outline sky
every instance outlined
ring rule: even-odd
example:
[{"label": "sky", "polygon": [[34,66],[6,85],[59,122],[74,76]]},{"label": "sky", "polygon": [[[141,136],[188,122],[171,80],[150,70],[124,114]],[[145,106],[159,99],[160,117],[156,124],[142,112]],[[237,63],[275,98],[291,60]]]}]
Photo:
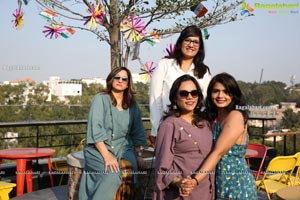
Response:
[{"label": "sky", "polygon": [[[206,57],[204,63],[210,67],[213,76],[224,71],[232,74],[235,78],[247,82],[274,81],[280,81],[290,85],[291,75],[295,76],[295,83],[300,83],[300,8],[288,9],[271,9],[272,15],[268,10],[253,7],[255,3],[268,4],[284,3],[289,4],[300,4],[300,0],[248,0],[247,3],[254,8],[254,15],[243,20],[218,26],[208,29],[210,36],[205,42]],[[47,39],[42,32],[46,21],[37,14],[41,11],[34,1],[30,1],[28,5],[23,7],[25,13],[23,26],[21,30],[16,30],[13,25],[13,14],[17,6],[17,0],[0,0],[0,11],[0,82],[29,77],[38,82],[48,80],[50,76],[59,76],[64,80],[100,77],[105,79],[110,71],[110,54],[109,47],[106,43],[98,41],[96,36],[86,31],[77,30],[73,36],[67,39],[61,37],[57,39]],[[153,47],[148,44],[141,44],[140,55],[142,62],[151,61],[157,64],[161,58],[165,55],[164,50],[170,42],[175,44],[178,34],[163,40]],[[129,68],[133,73],[138,73],[140,66],[139,61],[130,61]]]}]

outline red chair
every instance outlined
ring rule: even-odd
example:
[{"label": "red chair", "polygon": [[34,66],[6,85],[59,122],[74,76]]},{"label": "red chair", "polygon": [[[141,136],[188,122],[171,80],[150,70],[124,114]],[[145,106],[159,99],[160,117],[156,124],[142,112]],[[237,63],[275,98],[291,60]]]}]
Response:
[{"label": "red chair", "polygon": [[262,177],[263,173],[261,171],[266,157],[267,151],[267,146],[266,146],[262,144],[255,144],[249,143],[248,145],[248,149],[256,150],[258,153],[258,155],[254,158],[249,158],[250,165],[250,169],[256,181],[261,175]]}]

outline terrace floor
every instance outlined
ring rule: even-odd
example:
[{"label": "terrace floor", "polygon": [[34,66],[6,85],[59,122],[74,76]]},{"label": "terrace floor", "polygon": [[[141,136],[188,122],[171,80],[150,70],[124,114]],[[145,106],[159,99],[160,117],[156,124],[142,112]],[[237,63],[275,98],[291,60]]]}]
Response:
[{"label": "terrace floor", "polygon": [[[33,193],[27,193],[23,195],[18,197],[12,198],[12,200],[45,200],[43,199],[52,200],[67,200],[68,198],[68,190],[67,185],[62,185],[64,186],[59,186],[51,188],[48,188],[32,192]],[[263,192],[258,192],[258,200],[266,200],[268,199],[265,193]]]}]

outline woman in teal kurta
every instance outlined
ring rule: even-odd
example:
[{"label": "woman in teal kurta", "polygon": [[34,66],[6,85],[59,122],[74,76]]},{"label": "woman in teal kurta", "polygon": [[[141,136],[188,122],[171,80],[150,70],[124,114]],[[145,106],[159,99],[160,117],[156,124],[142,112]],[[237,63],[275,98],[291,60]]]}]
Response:
[{"label": "woman in teal kurta", "polygon": [[84,148],[85,164],[84,171],[81,178],[79,193],[79,199],[85,200],[90,199],[94,199],[113,200],[116,193],[122,182],[122,169],[120,169],[120,160],[122,158],[128,161],[132,164],[134,170],[137,171],[137,153],[146,142],[146,135],[141,118],[139,109],[133,97],[132,79],[130,72],[127,68],[116,68],[108,76],[106,80],[107,84],[107,88],[106,92],[98,94],[94,97],[91,105],[88,120],[88,125],[86,139],[86,144]]}]

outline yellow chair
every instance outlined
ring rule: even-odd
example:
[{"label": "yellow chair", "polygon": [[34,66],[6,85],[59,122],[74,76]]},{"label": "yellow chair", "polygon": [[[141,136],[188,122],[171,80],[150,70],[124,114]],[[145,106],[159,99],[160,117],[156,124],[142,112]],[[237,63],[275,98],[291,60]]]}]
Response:
[{"label": "yellow chair", "polygon": [[15,183],[9,183],[0,181],[0,200],[9,200],[9,194],[16,185]]},{"label": "yellow chair", "polygon": [[291,171],[295,171],[296,170],[295,176],[291,175],[289,180],[287,182],[287,174],[276,174],[268,176],[267,177],[268,179],[272,179],[278,181],[282,181],[280,182],[286,183],[290,186],[293,186],[300,185],[300,152],[299,152],[294,155],[297,159],[297,161],[295,165],[295,168]]},{"label": "yellow chair", "polygon": [[295,155],[297,159],[296,166],[295,164],[295,169],[297,168],[295,175],[296,176],[291,175],[290,180],[291,186],[296,186],[300,185],[300,152],[296,153]]},{"label": "yellow chair", "polygon": [[[286,187],[288,187],[288,182],[291,182],[290,178],[293,172],[293,170],[297,161],[297,159],[295,155],[291,155],[293,156],[278,156],[272,159],[268,165],[266,171],[263,176],[261,180],[256,181],[256,183],[258,191],[260,190],[264,190],[267,194],[269,200],[271,200],[271,198],[272,194],[276,193],[279,189]],[[275,175],[273,174],[285,175],[286,173],[288,174],[286,178],[285,182],[279,181],[272,179],[268,179],[267,176],[271,174]]]},{"label": "yellow chair", "polygon": [[66,161],[67,160],[57,160],[52,162],[52,167],[53,171],[59,172],[61,173],[61,177],[58,185],[60,186],[62,182],[64,175],[65,174],[67,174],[69,170],[69,167]]},{"label": "yellow chair", "polygon": [[81,140],[75,149],[75,151],[79,151],[83,150],[84,146],[84,145],[86,138],[85,138],[81,139]]},{"label": "yellow chair", "polygon": [[[64,175],[65,173],[66,175],[69,171],[69,167],[68,164],[66,160],[59,160],[57,161],[53,161],[52,163],[52,167],[54,171],[61,172],[62,174],[59,182],[59,186],[61,185]],[[75,150],[75,151],[79,151],[83,149],[85,140],[87,139],[85,138],[83,138],[76,147]]]}]

